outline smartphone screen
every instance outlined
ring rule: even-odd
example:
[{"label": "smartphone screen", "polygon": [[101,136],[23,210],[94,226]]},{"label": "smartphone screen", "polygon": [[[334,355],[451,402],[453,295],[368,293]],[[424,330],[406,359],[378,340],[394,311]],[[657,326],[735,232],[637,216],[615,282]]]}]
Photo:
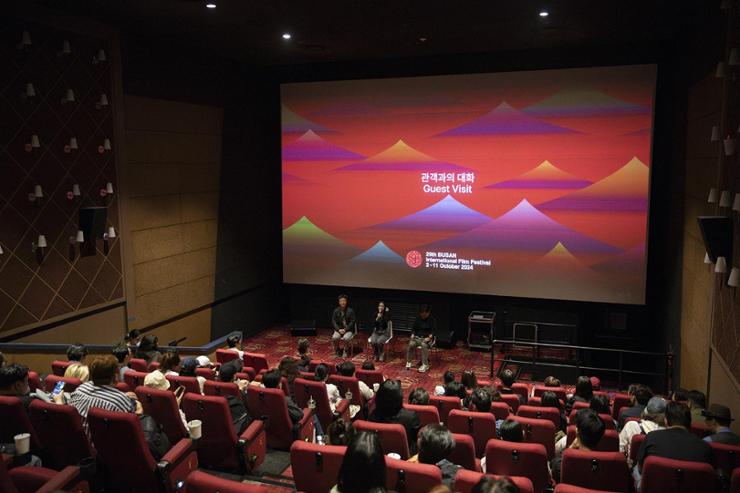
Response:
[{"label": "smartphone screen", "polygon": [[65,385],[65,381],[58,381],[55,385],[54,390],[53,388],[52,395],[54,396],[59,395],[63,390]]}]

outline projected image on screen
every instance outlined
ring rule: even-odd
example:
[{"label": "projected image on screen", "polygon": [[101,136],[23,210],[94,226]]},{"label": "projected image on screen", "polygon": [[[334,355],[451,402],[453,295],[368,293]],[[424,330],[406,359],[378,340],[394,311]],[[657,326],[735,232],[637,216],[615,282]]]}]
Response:
[{"label": "projected image on screen", "polygon": [[655,65],[644,65],[504,73],[282,84],[282,156],[284,281],[290,283],[354,286],[639,304],[644,303],[648,207]]}]

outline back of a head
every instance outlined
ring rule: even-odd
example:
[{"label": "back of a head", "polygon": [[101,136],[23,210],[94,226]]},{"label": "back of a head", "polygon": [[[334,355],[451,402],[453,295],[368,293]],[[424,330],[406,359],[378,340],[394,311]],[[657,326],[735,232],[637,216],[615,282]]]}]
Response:
[{"label": "back of a head", "polygon": [[606,428],[605,424],[594,410],[590,409],[581,409],[577,412],[575,420],[578,436],[581,443],[591,450],[595,448],[603,436]]},{"label": "back of a head", "polygon": [[427,390],[421,387],[418,387],[411,390],[409,394],[408,400],[409,404],[418,405],[429,405],[429,394]]},{"label": "back of a head", "polygon": [[279,364],[278,369],[281,375],[289,379],[287,380],[293,381],[298,375],[299,370],[298,367],[298,361],[292,357],[286,356],[281,359]]},{"label": "back of a head", "polygon": [[339,471],[337,485],[339,490],[343,493],[374,493],[385,492],[386,471],[385,456],[377,434],[373,432],[360,431],[354,434],[347,448]]},{"label": "back of a head", "polygon": [[560,410],[561,408],[560,401],[555,392],[549,391],[544,391],[541,396],[541,407],[554,407]]},{"label": "back of a head", "polygon": [[689,429],[691,425],[691,413],[688,407],[683,403],[673,401],[669,401],[666,406],[665,415],[666,425],[670,427],[680,426]]},{"label": "back of a head", "polygon": [[114,380],[117,369],[117,359],[111,355],[107,355],[94,357],[88,365],[90,378],[94,384],[98,386],[105,385],[110,385]]},{"label": "back of a head", "polygon": [[364,361],[361,368],[363,369],[361,370],[371,370],[369,371],[375,370],[375,366],[373,362],[369,360],[365,360],[367,361]]},{"label": "back of a head", "polygon": [[281,373],[279,369],[272,369],[264,373],[262,380],[264,387],[269,388],[277,388],[280,386],[282,377]]},{"label": "back of a head", "polygon": [[228,362],[223,364],[222,364],[219,370],[218,377],[221,382],[232,382],[234,379],[237,372],[238,374],[239,368],[236,360],[232,360]]},{"label": "back of a head", "polygon": [[131,329],[133,330],[130,330],[125,338],[125,340],[131,342],[135,341],[141,337],[141,333],[140,330],[136,329]]},{"label": "back of a head", "polygon": [[637,403],[644,406],[647,405],[648,401],[653,397],[653,393],[650,388],[644,385],[639,385],[635,391],[635,399]]},{"label": "back of a head", "polygon": [[329,370],[327,365],[322,363],[316,366],[314,373],[314,377],[316,381],[326,381],[329,374]]},{"label": "back of a head", "polygon": [[181,376],[187,376],[196,377],[196,370],[198,366],[196,359],[191,357],[189,357],[184,359],[181,363],[179,374]]},{"label": "back of a head", "polygon": [[129,354],[128,347],[125,342],[121,342],[115,346],[112,350],[112,355],[116,358],[119,363],[124,363],[125,359]]},{"label": "back of a head", "polygon": [[470,370],[465,370],[461,376],[461,384],[467,389],[473,389],[477,387],[477,378],[474,371]]},{"label": "back of a head", "polygon": [[241,340],[241,337],[237,335],[233,335],[228,337],[227,337],[226,341],[229,348],[234,348],[238,345]]},{"label": "back of a head", "polygon": [[679,402],[687,402],[689,397],[688,394],[688,390],[683,388],[678,388],[673,391],[671,398],[671,400]]},{"label": "back of a head", "polygon": [[427,464],[435,464],[449,456],[455,448],[455,440],[450,431],[443,424],[428,424],[421,429],[419,433],[419,452],[418,454],[419,462]]},{"label": "back of a head", "polygon": [[471,400],[474,405],[476,410],[480,412],[490,412],[491,408],[491,394],[487,389],[483,388],[476,388],[472,393]]},{"label": "back of a head", "polygon": [[69,378],[75,378],[81,380],[83,383],[88,381],[90,376],[88,366],[80,363],[73,363],[66,367],[64,374],[64,377]]},{"label": "back of a head", "polygon": [[519,493],[520,489],[509,478],[505,477],[497,479],[486,475],[481,478],[479,482],[475,485],[471,491],[471,493]]},{"label": "back of a head", "polygon": [[307,338],[302,338],[298,340],[297,344],[297,348],[298,352],[300,355],[304,355],[308,353],[309,348],[310,344]]},{"label": "back of a head", "polygon": [[4,366],[5,364],[5,357],[3,353],[1,351],[0,354],[0,367]]},{"label": "back of a head", "polygon": [[455,378],[455,373],[449,370],[447,370],[443,375],[443,383],[446,384],[455,381],[456,377]]},{"label": "back of a head", "polygon": [[691,404],[695,407],[702,409],[706,408],[706,395],[702,392],[698,390],[692,390],[688,392],[688,399]]},{"label": "back of a head", "polygon": [[515,443],[523,442],[524,438],[523,428],[520,422],[512,419],[507,419],[501,424],[500,429],[500,435],[502,440],[510,442],[517,442]]},{"label": "back of a head", "polygon": [[384,381],[380,386],[376,396],[376,407],[375,412],[381,417],[391,417],[397,415],[402,408],[403,402],[403,393],[401,385],[399,381],[390,379]]},{"label": "back of a head", "polygon": [[600,414],[610,414],[610,407],[609,398],[605,395],[593,395],[590,401],[589,407],[593,410]]},{"label": "back of a head", "polygon": [[160,360],[160,364],[159,369],[164,373],[168,371],[172,371],[180,365],[180,357],[177,352],[173,351],[166,351],[162,356]]},{"label": "back of a head", "polygon": [[158,338],[155,336],[150,334],[142,337],[141,341],[138,348],[138,352],[144,353],[150,351],[156,350],[158,345]]},{"label": "back of a head", "polygon": [[452,382],[448,383],[444,386],[445,396],[450,397],[457,397],[461,399],[466,398],[467,394],[465,387],[459,382]]},{"label": "back of a head", "polygon": [[67,357],[69,361],[76,361],[78,362],[83,360],[88,354],[87,349],[84,345],[78,343],[68,346],[66,353]]},{"label": "back of a head", "polygon": [[347,446],[351,441],[354,434],[354,429],[350,423],[345,420],[340,418],[341,419],[334,420],[327,428],[326,435],[328,445]]},{"label": "back of a head", "polygon": [[665,413],[667,401],[666,401],[661,397],[655,396],[651,398],[643,411],[642,418],[653,422],[661,426],[665,425]]},{"label": "back of a head", "polygon": [[585,399],[590,400],[593,394],[593,390],[590,378],[586,376],[579,376],[576,381],[575,391],[575,395]]},{"label": "back of a head", "polygon": [[0,367],[0,389],[9,390],[17,383],[23,381],[28,375],[28,368],[24,365],[16,363],[11,363]]},{"label": "back of a head", "polygon": [[510,388],[515,381],[515,375],[513,371],[509,369],[505,369],[500,373],[499,377],[504,387]]},{"label": "back of a head", "polygon": [[351,377],[354,376],[355,370],[355,366],[353,362],[349,361],[345,361],[337,365],[337,370],[341,376]]},{"label": "back of a head", "polygon": [[561,384],[560,380],[553,376],[549,376],[544,379],[543,383],[545,387],[559,387],[562,385]]}]

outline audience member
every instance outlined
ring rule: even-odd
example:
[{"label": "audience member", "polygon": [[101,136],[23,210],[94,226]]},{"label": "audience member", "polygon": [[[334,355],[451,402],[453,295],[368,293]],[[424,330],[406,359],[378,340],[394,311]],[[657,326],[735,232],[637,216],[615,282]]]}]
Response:
[{"label": "audience member", "polygon": [[83,383],[89,381],[89,370],[87,366],[83,364],[79,363],[73,363],[66,367],[64,374],[64,377],[69,378],[74,378],[79,379]]},{"label": "audience member", "polygon": [[343,399],[337,387],[333,384],[327,382],[329,374],[329,369],[327,365],[322,363],[315,368],[314,377],[315,381],[324,382],[325,384],[330,407],[332,412],[336,411],[336,405]]},{"label": "audience member", "polygon": [[142,337],[140,342],[135,351],[135,357],[137,358],[146,360],[147,365],[153,362],[159,362],[162,355],[158,348],[158,338],[153,335],[147,335]]},{"label": "audience member", "polygon": [[[262,383],[265,388],[274,388],[272,389],[280,388],[282,377],[281,373],[279,369],[273,369],[266,372],[263,376]],[[303,411],[293,400],[290,396],[285,396],[286,405],[288,410],[289,417],[294,424],[299,422],[303,417]]]},{"label": "audience member", "polygon": [[444,395],[448,397],[457,397],[463,401],[467,398],[467,393],[465,388],[460,382],[452,381],[445,385],[445,391]]},{"label": "audience member", "polygon": [[705,420],[702,411],[706,410],[706,397],[704,393],[698,390],[691,390],[688,394],[688,404],[691,411],[692,419],[692,424],[704,424]]},{"label": "audience member", "polygon": [[332,489],[330,493],[385,493],[386,471],[385,457],[377,433],[361,431],[354,434],[346,450],[338,476],[337,483]]},{"label": "audience member", "polygon": [[595,376],[591,376],[590,379],[593,391],[597,391],[600,390],[600,380],[599,378]]},{"label": "audience member", "polygon": [[5,366],[5,357],[3,353],[1,351],[0,353],[0,367]]},{"label": "audience member", "polygon": [[454,372],[447,370],[443,375],[443,384],[435,386],[434,395],[439,396],[445,396],[445,389],[446,385],[450,383],[455,381],[456,379]]},{"label": "audience member", "polygon": [[590,378],[586,376],[579,376],[576,381],[575,390],[574,394],[567,399],[566,404],[566,414],[569,415],[575,402],[579,402],[590,403],[593,396],[593,391]]},{"label": "audience member", "polygon": [[297,344],[298,360],[297,365],[299,371],[305,372],[309,371],[310,363],[311,359],[309,353],[310,345],[308,339],[304,338],[299,338]]},{"label": "audience member", "polygon": [[[171,386],[170,382],[166,379],[165,375],[159,369],[152,372],[148,373],[144,379],[143,386],[159,390],[169,390]],[[178,408],[182,422],[187,430],[187,420],[184,412],[180,409],[182,397],[184,394],[184,387],[178,387],[174,393],[177,401]]]},{"label": "audience member", "polygon": [[376,396],[375,404],[375,408],[371,413],[368,421],[384,423],[397,423],[403,425],[405,429],[411,454],[415,454],[417,445],[417,437],[420,426],[419,418],[415,412],[403,408],[403,392],[399,380],[386,380],[380,386]]},{"label": "audience member", "polygon": [[667,401],[658,396],[654,396],[648,402],[639,421],[630,421],[626,422],[619,435],[619,441],[620,449],[627,457],[629,454],[631,441],[634,436],[640,434],[647,434],[659,429],[663,429],[665,425],[665,412]]},{"label": "audience member", "polygon": [[22,364],[12,363],[0,367],[0,395],[17,397],[21,400],[23,407],[27,410],[30,403],[35,397],[30,391],[30,387],[28,381],[28,368]]},{"label": "audience member", "polygon": [[611,411],[610,406],[609,398],[605,395],[593,395],[591,399],[589,404],[589,408],[595,411],[599,414],[610,414]]},{"label": "audience member", "polygon": [[561,381],[555,377],[553,376],[548,376],[543,380],[543,385],[546,387],[561,387]]},{"label": "audience member", "polygon": [[88,353],[86,346],[77,343],[72,345],[68,346],[66,353],[68,361],[75,362],[81,362],[84,360]]},{"label": "audience member", "polygon": [[678,402],[687,403],[688,399],[688,390],[683,388],[679,388],[674,390],[671,394],[671,400]]},{"label": "audience member", "polygon": [[[565,431],[567,424],[568,419],[565,413],[564,406],[561,402],[556,393],[551,391],[544,391],[541,395],[541,407],[549,407],[558,409],[560,413],[560,431]],[[559,438],[556,435],[556,442]]]},{"label": "audience member", "polygon": [[730,425],[733,420],[730,409],[726,406],[719,404],[713,403],[702,413],[706,419],[706,423],[712,434],[704,438],[704,441],[709,442],[720,443],[729,445],[740,446],[740,435],[736,434],[730,429]]},{"label": "audience member", "polygon": [[173,351],[167,351],[162,355],[158,369],[164,376],[172,375],[173,376],[178,376],[179,374],[181,360],[177,352]]},{"label": "audience member", "polygon": [[419,434],[418,441],[418,455],[409,460],[413,462],[415,461],[424,464],[436,465],[440,469],[442,476],[442,482],[445,486],[452,487],[454,478],[461,466],[455,464],[448,460],[449,455],[452,453],[455,447],[455,441],[451,432],[443,424],[430,424],[422,428]]},{"label": "audience member", "polygon": [[491,398],[491,394],[488,389],[480,387],[473,390],[470,399],[471,408],[474,408],[475,411],[482,412],[491,412],[492,403]]},{"label": "audience member", "polygon": [[191,357],[185,359],[181,362],[179,376],[188,377],[195,377],[198,382],[200,389],[200,393],[203,394],[204,385],[206,381],[205,377],[200,376],[196,375],[196,370],[198,366],[197,360]]},{"label": "audience member", "polygon": [[226,341],[228,350],[237,353],[239,360],[243,360],[244,351],[243,351],[238,347],[241,341],[241,337],[238,335],[232,335],[227,337]]},{"label": "audience member", "polygon": [[[511,370],[507,368],[499,374],[499,378],[502,384],[502,388],[499,390],[501,394],[515,394],[512,387],[515,382],[515,373]],[[525,400],[523,396],[517,393],[521,404],[525,404]]]},{"label": "audience member", "polygon": [[345,446],[349,445],[354,435],[354,429],[348,421],[340,418],[335,420],[328,426],[325,437],[326,437],[328,445]]},{"label": "audience member", "polygon": [[409,394],[408,401],[409,404],[418,405],[429,405],[430,400],[428,391],[422,387],[418,387],[411,390]]},{"label": "audience member", "polygon": [[286,356],[281,359],[278,368],[281,376],[285,378],[288,384],[288,392],[290,397],[295,397],[295,379],[300,376],[298,362],[294,357]]},{"label": "audience member", "polygon": [[230,394],[225,395],[230,412],[235,433],[239,437],[246,429],[253,420],[247,411],[244,394],[249,382],[235,379],[239,369],[238,365],[234,364],[238,360],[233,360],[226,363],[222,364],[218,376],[220,381],[225,382],[232,382],[237,385],[242,395],[238,397]]},{"label": "audience member", "polygon": [[136,352],[139,345],[142,337],[141,332],[137,329],[130,330],[125,338],[126,343],[130,353],[133,356]]},{"label": "audience member", "polygon": [[485,476],[480,479],[480,481],[472,488],[471,493],[520,493],[519,487],[507,477],[496,479],[491,476]]},{"label": "audience member", "polygon": [[130,354],[128,346],[125,342],[121,342],[112,349],[112,354],[117,360],[117,379],[120,383],[124,381],[124,373],[131,370],[128,366],[128,362],[130,358]]},{"label": "audience member", "polygon": [[507,419],[502,422],[500,429],[500,438],[505,441],[519,443],[524,441],[524,431],[521,423],[515,420],[511,419]]},{"label": "audience member", "polygon": [[[584,450],[589,451],[594,450],[604,434],[606,426],[595,411],[591,409],[579,409],[576,415],[576,436],[574,440],[568,448]],[[558,483],[560,480],[560,474],[561,470],[562,456],[556,456],[551,463],[551,471],[553,479]]]},{"label": "audience member", "polygon": [[474,371],[470,370],[466,370],[462,373],[460,383],[468,390],[472,390],[478,387],[477,377]]},{"label": "audience member", "polygon": [[371,360],[367,360],[362,363],[362,370],[365,370],[372,371],[376,369],[373,361]]},{"label": "audience member", "polygon": [[638,384],[631,395],[631,406],[622,410],[619,414],[619,424],[620,430],[624,425],[625,419],[629,417],[640,417],[642,414],[648,402],[653,396],[653,394],[650,388],[644,385]]},{"label": "audience member", "polygon": [[[337,370],[339,375],[347,377],[355,377],[355,366],[353,362],[349,361],[345,361],[337,365]],[[364,400],[368,401],[372,399],[374,395],[374,391],[364,382],[362,380],[358,380],[360,392]]]}]

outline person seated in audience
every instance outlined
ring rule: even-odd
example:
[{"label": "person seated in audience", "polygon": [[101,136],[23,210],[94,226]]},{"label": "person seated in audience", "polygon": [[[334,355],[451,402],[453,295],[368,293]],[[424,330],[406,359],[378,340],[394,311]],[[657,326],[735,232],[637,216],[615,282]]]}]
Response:
[{"label": "person seated in audience", "polygon": [[395,423],[403,425],[405,429],[411,454],[415,454],[417,446],[417,437],[420,426],[420,420],[415,412],[403,408],[403,393],[400,381],[396,380],[385,380],[380,386],[376,396],[375,404],[375,408],[369,416],[369,421],[383,423]]},{"label": "person seated in audience", "polygon": [[[519,443],[524,442],[524,431],[521,423],[512,419],[497,420],[497,435],[501,440],[510,442]],[[486,457],[484,456],[481,460],[481,468],[482,472],[486,472]]]},{"label": "person seated in audience", "polygon": [[[596,446],[603,436],[606,428],[604,423],[595,411],[591,409],[579,409],[576,415],[576,436],[574,440],[568,448],[584,450],[588,451],[595,450]],[[551,469],[552,477],[556,482],[560,482],[560,476],[562,459],[562,455],[554,458],[551,463]]]},{"label": "person seated in audience", "polygon": [[717,403],[713,403],[702,413],[706,420],[706,425],[711,430],[712,434],[704,438],[704,441],[709,442],[719,443],[736,446],[740,446],[740,435],[736,434],[730,429],[730,425],[733,420],[729,407]]},{"label": "person seated in audience", "polygon": [[191,357],[183,360],[180,366],[179,376],[186,377],[195,377],[199,385],[200,389],[200,393],[203,394],[204,385],[206,381],[206,378],[201,376],[196,375],[196,370],[198,367],[197,359]]},{"label": "person seated in audience", "polygon": [[4,354],[1,351],[0,354],[0,367],[5,366],[5,362],[6,363]]},{"label": "person seated in audience", "polygon": [[166,351],[162,356],[158,370],[160,372],[165,376],[171,375],[174,376],[179,376],[180,365],[181,361],[178,353],[174,351]]},{"label": "person seated in audience", "polygon": [[[551,391],[544,391],[541,395],[541,407],[550,407],[558,409],[560,413],[560,431],[565,431],[567,426],[568,418],[565,412],[564,407],[561,402],[556,393]],[[560,438],[556,435],[556,441]]]},{"label": "person seated in audience", "polygon": [[235,378],[240,368],[236,363],[239,360],[233,360],[221,365],[218,377],[221,382],[234,382],[243,394],[239,397],[229,394],[225,396],[228,404],[231,415],[234,431],[238,437],[244,432],[253,420],[247,411],[245,403],[246,399],[245,393],[249,382]]},{"label": "person seated in audience", "polygon": [[454,381],[445,385],[445,397],[457,397],[460,399],[462,407],[467,408],[468,404],[468,395],[466,389],[460,382]]},{"label": "person seated in audience", "polygon": [[[501,380],[502,386],[500,390],[500,394],[516,394],[512,389],[512,387],[515,382],[515,373],[509,369],[504,369],[499,375],[499,379]],[[524,397],[518,394],[519,399],[521,404],[525,403]]]},{"label": "person seated in audience", "polygon": [[590,403],[593,396],[593,391],[590,378],[586,376],[579,376],[576,381],[575,390],[574,394],[569,397],[566,402],[566,414],[570,415],[574,402],[579,402]]},{"label": "person seated in audience", "polygon": [[316,366],[314,373],[314,380],[325,383],[330,407],[332,414],[336,409],[336,405],[341,401],[342,397],[336,385],[327,382],[329,374],[329,369],[327,365],[323,363]]},{"label": "person seated in audience", "polygon": [[410,462],[416,462],[424,464],[436,465],[440,469],[442,476],[442,484],[451,488],[454,478],[461,466],[455,464],[448,460],[449,455],[452,453],[455,447],[455,441],[451,432],[442,424],[430,424],[422,428],[418,437],[418,454],[409,459]]},{"label": "person seated in audience", "polygon": [[128,332],[125,338],[126,343],[131,356],[135,355],[138,347],[141,341],[142,336],[140,331],[137,329],[133,329]]},{"label": "person seated in audience", "polygon": [[473,411],[482,412],[491,412],[491,407],[492,402],[491,398],[491,394],[489,390],[485,388],[480,387],[473,390],[470,397],[470,403],[469,410]]},{"label": "person seated in audience", "polygon": [[131,370],[128,366],[128,362],[130,358],[130,354],[128,346],[125,342],[121,342],[112,349],[112,354],[117,360],[117,378],[118,382],[124,382],[124,373]]},{"label": "person seated in audience", "polygon": [[705,424],[705,420],[702,411],[706,410],[706,395],[702,392],[698,390],[692,390],[688,392],[688,405],[691,411],[692,419],[692,425],[699,424]]},{"label": "person seated in audience", "polygon": [[[89,409],[94,407],[116,412],[125,412],[142,414],[142,408],[133,392],[125,393],[114,387],[118,365],[116,359],[111,355],[95,356],[89,364],[90,381],[84,383],[71,393],[68,404],[76,408],[80,414],[85,431],[89,434],[87,419]],[[64,403],[62,393],[54,398],[57,403]]]},{"label": "person seated in audience", "polygon": [[430,400],[428,391],[421,387],[417,387],[410,391],[408,399],[408,403],[414,405],[429,405]]},{"label": "person seated in audience", "polygon": [[[337,370],[339,375],[347,377],[355,377],[355,366],[353,362],[349,361],[345,361],[337,365]],[[358,380],[360,392],[364,400],[368,401],[372,399],[374,395],[374,391],[364,382],[362,380]]]},{"label": "person seated in audience", "polygon": [[[161,371],[158,370],[148,373],[144,379],[143,386],[159,390],[169,390],[171,386],[170,382],[166,379],[164,374]],[[178,408],[182,422],[187,430],[187,420],[184,412],[180,409],[182,397],[184,394],[184,387],[178,387],[174,393],[177,401]]]},{"label": "person seated in audience", "polygon": [[712,463],[712,451],[708,443],[703,441],[690,431],[691,415],[689,407],[682,403],[671,401],[666,404],[665,415],[666,428],[648,433],[637,454],[637,467],[633,468],[633,476],[635,480],[636,491],[640,491],[640,484],[642,469],[645,459],[650,456],[654,456],[677,460]]},{"label": "person seated in audience", "polygon": [[367,370],[372,371],[376,370],[375,366],[372,360],[367,360],[362,363],[361,369],[363,370]]},{"label": "person seated in audience", "polygon": [[688,403],[688,390],[680,387],[672,391],[670,398],[670,400],[677,402]]},{"label": "person seated in audience", "polygon": [[362,431],[354,434],[345,452],[339,472],[336,485],[331,489],[330,493],[385,493],[386,471],[385,456],[377,433]]},{"label": "person seated in audience", "polygon": [[593,391],[597,391],[600,390],[600,380],[599,378],[595,376],[591,376],[590,379]]},{"label": "person seated in audience", "polygon": [[227,337],[226,341],[227,345],[227,350],[237,353],[239,359],[242,360],[243,358],[244,352],[238,347],[241,341],[241,337],[238,335],[232,335]]},{"label": "person seated in audience", "polygon": [[561,381],[555,377],[553,376],[548,376],[543,380],[543,385],[546,387],[561,387]]},{"label": "person seated in audience", "polygon": [[86,357],[88,353],[86,346],[82,344],[77,343],[72,345],[68,346],[66,353],[68,361],[73,362],[83,362]]},{"label": "person seated in audience", "polygon": [[627,421],[619,434],[619,442],[620,450],[629,458],[630,447],[631,441],[634,436],[640,434],[647,434],[657,430],[664,429],[665,423],[665,412],[667,401],[658,396],[654,396],[648,402],[639,421]]},{"label": "person seated in audience", "polygon": [[431,306],[424,304],[420,306],[418,315],[413,323],[412,331],[407,348],[406,359],[406,369],[410,369],[414,366],[411,361],[413,353],[417,347],[421,347],[421,364],[418,369],[421,374],[429,370],[429,361],[428,357],[430,349],[434,343],[435,335],[437,331],[436,320],[431,314]]},{"label": "person seated in audience", "polygon": [[89,370],[87,366],[83,364],[79,363],[74,363],[66,367],[64,374],[64,377],[69,378],[74,378],[78,379],[83,383],[89,381]]},{"label": "person seated in audience", "polygon": [[297,343],[297,347],[298,359],[297,365],[298,371],[305,372],[309,371],[310,364],[311,358],[309,353],[310,345],[309,340],[305,338],[300,338]]},{"label": "person seated in audience", "polygon": [[337,419],[329,425],[325,436],[327,440],[327,445],[344,446],[348,446],[354,435],[354,429],[350,423],[343,419]]},{"label": "person seated in audience", "polygon": [[453,382],[457,379],[453,371],[447,370],[443,375],[443,381],[442,385],[436,385],[434,391],[434,396],[445,396],[445,386],[451,382]]},{"label": "person seated in audience", "polygon": [[158,338],[153,335],[147,335],[142,338],[135,352],[135,357],[137,358],[146,360],[147,364],[160,361],[162,355],[158,348]]},{"label": "person seated in audience", "polygon": [[390,332],[388,326],[390,321],[389,310],[381,300],[378,305],[374,318],[371,324],[373,328],[372,333],[369,338],[369,343],[374,349],[375,360],[383,362],[385,359],[385,345],[390,337]]},{"label": "person seated in audience", "polygon": [[28,378],[28,368],[24,365],[16,363],[12,363],[0,367],[0,395],[5,396],[11,396],[18,397],[27,411],[31,401],[37,397],[31,393]]},{"label": "person seated in audience", "polygon": [[461,376],[460,383],[468,390],[475,390],[478,386],[477,378],[475,372],[471,370],[465,370]]},{"label": "person seated in audience", "polygon": [[[279,369],[273,369],[266,372],[263,376],[262,383],[265,388],[271,388],[273,389],[280,388],[282,377],[281,373]],[[293,400],[290,396],[285,396],[285,399],[289,415],[291,420],[294,424],[299,422],[303,417],[303,411]]]},{"label": "person seated in audience", "polygon": [[454,493],[452,489],[451,490],[449,486],[443,484],[439,484],[431,488],[427,493]]},{"label": "person seated in audience", "polygon": [[[608,396],[604,395],[593,395],[593,396],[589,404],[589,408],[594,410],[599,414],[607,415],[611,415],[611,409],[610,402]],[[614,423],[615,427],[617,423],[611,418]]]},{"label": "person seated in audience", "polygon": [[300,376],[299,372],[298,361],[290,356],[286,356],[281,359],[278,368],[282,377],[286,378],[288,386],[289,397],[295,397],[295,379]]},{"label": "person seated in audience", "polygon": [[479,481],[472,489],[470,493],[520,493],[519,487],[507,477],[496,479],[490,476],[484,476]]},{"label": "person seated in audience", "polygon": [[619,428],[621,429],[624,425],[626,417],[640,417],[642,414],[648,402],[653,396],[653,394],[650,388],[641,384],[635,386],[631,396],[631,406],[622,410],[619,414]]}]

